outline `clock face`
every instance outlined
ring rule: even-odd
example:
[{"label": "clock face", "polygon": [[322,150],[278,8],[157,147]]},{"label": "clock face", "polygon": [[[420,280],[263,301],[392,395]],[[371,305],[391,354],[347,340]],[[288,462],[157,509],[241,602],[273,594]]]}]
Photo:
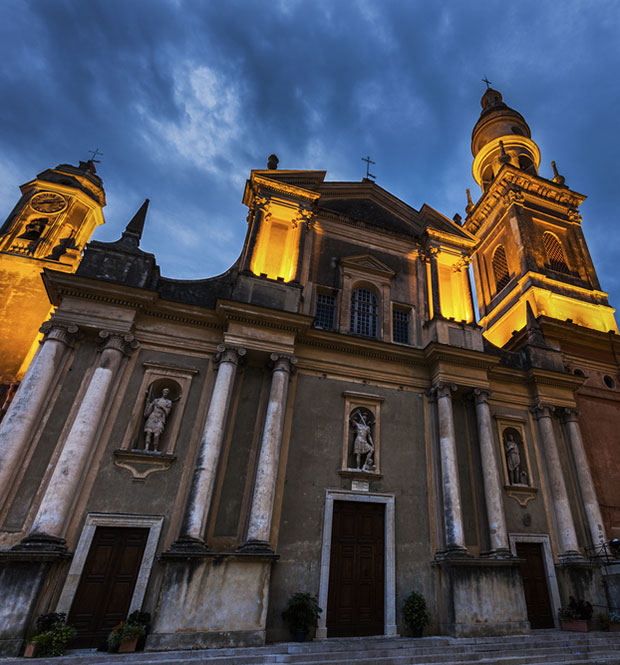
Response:
[{"label": "clock face", "polygon": [[56,193],[50,192],[40,192],[33,196],[29,203],[31,207],[38,212],[43,213],[58,213],[66,207],[67,203],[64,197]]}]

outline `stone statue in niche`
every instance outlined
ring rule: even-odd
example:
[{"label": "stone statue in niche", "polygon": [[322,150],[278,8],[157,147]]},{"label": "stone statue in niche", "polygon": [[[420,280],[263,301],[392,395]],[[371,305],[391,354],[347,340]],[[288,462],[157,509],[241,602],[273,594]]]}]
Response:
[{"label": "stone statue in niche", "polygon": [[146,407],[144,413],[146,420],[144,427],[145,439],[145,445],[144,450],[149,451],[160,452],[159,449],[160,438],[164,431],[167,419],[172,408],[172,401],[169,397],[170,391],[168,388],[164,388],[160,397],[148,402],[148,396]]},{"label": "stone statue in niche", "polygon": [[504,431],[503,435],[504,445],[509,482],[513,485],[529,485],[527,472],[522,461],[521,438],[514,429],[509,428]]},{"label": "stone statue in niche", "polygon": [[375,470],[375,463],[374,459],[375,447],[372,436],[372,415],[367,411],[362,411],[362,409],[355,409],[352,413],[350,419],[354,431],[353,448],[353,455],[355,459],[357,470],[372,472]]}]

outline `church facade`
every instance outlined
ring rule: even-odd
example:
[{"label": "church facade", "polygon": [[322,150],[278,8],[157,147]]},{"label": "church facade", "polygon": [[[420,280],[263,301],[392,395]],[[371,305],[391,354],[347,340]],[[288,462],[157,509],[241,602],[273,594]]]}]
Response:
[{"label": "church facade", "polygon": [[[42,278],[53,312],[43,326],[38,349],[0,425],[0,598],[0,653],[17,654],[36,615],[51,611],[66,612],[82,646],[98,646],[112,627],[136,609],[152,613],[147,650],[262,644],[290,638],[280,615],[294,592],[316,594],[323,609],[315,637],[403,634],[402,602],[412,590],[424,594],[432,617],[430,632],[460,636],[517,633],[558,625],[558,610],[572,594],[602,608],[617,605],[618,575],[607,543],[620,535],[620,475],[614,452],[620,415],[618,327],[587,250],[578,209],[585,197],[569,188],[555,167],[552,181],[539,176],[540,152],[523,117],[490,88],[482,98],[482,112],[472,134],[473,174],[481,188],[480,200],[468,203],[465,219],[450,220],[428,206],[416,210],[372,182],[329,182],[324,171],[280,170],[273,155],[266,170],[252,170],[242,198],[248,209],[246,238],[238,260],[224,275],[187,282],[162,277],[154,256],[139,249],[149,202],[141,207],[116,243],[89,242],[75,271],[45,263]],[[74,196],[77,184],[49,181],[28,190],[0,235],[0,263],[13,260],[10,247],[36,215],[37,197]],[[478,303],[473,302],[467,266],[472,265]]]}]

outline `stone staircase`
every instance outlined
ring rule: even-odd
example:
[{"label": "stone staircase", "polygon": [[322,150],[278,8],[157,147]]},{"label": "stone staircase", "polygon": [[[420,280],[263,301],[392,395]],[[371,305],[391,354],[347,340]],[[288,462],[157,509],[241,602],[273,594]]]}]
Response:
[{"label": "stone staircase", "polygon": [[[186,651],[154,652],[115,655],[94,651],[73,651],[60,658],[36,659],[33,663],[53,663],[57,665],[106,665],[113,663],[124,665],[262,665],[289,663],[296,665],[461,665],[473,663],[477,665],[573,665],[587,663],[593,665],[620,665],[620,633],[591,632],[586,634],[554,631],[535,631],[530,635],[476,638],[431,637],[418,639],[402,638],[345,638],[305,643],[282,643],[252,648],[234,648]],[[1,665],[24,665],[24,659],[0,659]]]}]

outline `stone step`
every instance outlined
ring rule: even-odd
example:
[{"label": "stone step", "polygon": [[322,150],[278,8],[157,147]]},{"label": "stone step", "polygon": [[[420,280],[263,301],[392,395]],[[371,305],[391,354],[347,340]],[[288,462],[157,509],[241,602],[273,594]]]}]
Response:
[{"label": "stone step", "polygon": [[[260,647],[164,652],[140,652],[132,654],[111,655],[95,651],[82,651],[70,652],[63,657],[50,659],[36,659],[33,663],[49,662],[58,665],[94,665],[113,662],[122,665],[194,665],[198,662],[215,665],[269,665],[288,662],[294,665],[438,665],[462,665],[473,662],[477,665],[573,665],[579,663],[603,663],[607,665],[620,665],[620,634],[596,632],[584,634],[555,631],[537,631],[529,635],[476,638],[429,637],[420,639],[404,638],[340,638],[308,643],[281,643]],[[0,665],[24,665],[23,659],[0,659]]]}]

